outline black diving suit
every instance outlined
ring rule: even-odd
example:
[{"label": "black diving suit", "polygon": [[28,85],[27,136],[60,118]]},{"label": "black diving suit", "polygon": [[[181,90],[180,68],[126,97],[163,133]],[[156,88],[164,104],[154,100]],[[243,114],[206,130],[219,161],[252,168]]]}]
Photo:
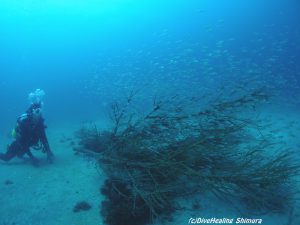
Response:
[{"label": "black diving suit", "polygon": [[15,156],[22,157],[26,154],[29,156],[33,164],[37,165],[38,161],[32,154],[30,148],[41,149],[47,154],[47,158],[50,163],[53,159],[53,154],[50,149],[49,145],[45,131],[46,126],[45,126],[43,116],[35,117],[32,112],[27,112],[19,117],[17,121],[17,126],[16,124],[14,135],[15,133],[15,140],[9,145],[6,154],[0,153],[0,160],[8,161],[15,157]]}]

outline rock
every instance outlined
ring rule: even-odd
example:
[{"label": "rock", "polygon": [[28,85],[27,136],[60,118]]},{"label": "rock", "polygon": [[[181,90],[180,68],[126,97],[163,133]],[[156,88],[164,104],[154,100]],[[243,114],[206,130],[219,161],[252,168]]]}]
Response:
[{"label": "rock", "polygon": [[8,179],[7,180],[6,179],[4,183],[5,185],[9,185],[13,184],[13,181],[12,181]]},{"label": "rock", "polygon": [[79,202],[74,206],[73,211],[74,212],[76,213],[82,211],[86,211],[90,210],[92,206],[87,202],[85,201],[81,201]]}]

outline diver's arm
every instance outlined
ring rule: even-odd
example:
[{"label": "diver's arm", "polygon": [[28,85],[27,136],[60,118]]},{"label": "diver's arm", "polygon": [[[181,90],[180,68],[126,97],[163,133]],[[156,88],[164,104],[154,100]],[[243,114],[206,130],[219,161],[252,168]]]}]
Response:
[{"label": "diver's arm", "polygon": [[45,130],[43,129],[42,128],[41,133],[40,139],[46,153],[51,152],[47,137],[46,136]]},{"label": "diver's arm", "polygon": [[40,140],[43,146],[45,151],[47,154],[48,161],[52,162],[53,160],[54,155],[53,154],[50,148],[47,137],[45,131],[45,126],[43,126],[42,130],[41,128],[40,136]]}]

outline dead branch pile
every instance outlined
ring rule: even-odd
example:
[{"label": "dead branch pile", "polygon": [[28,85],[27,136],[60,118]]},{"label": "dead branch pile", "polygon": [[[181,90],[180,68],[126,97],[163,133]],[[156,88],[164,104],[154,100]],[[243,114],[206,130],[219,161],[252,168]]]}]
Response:
[{"label": "dead branch pile", "polygon": [[[190,195],[197,192],[210,192],[219,198],[228,202],[239,200],[252,210],[256,212],[280,212],[292,204],[295,184],[293,179],[299,172],[299,166],[293,159],[293,154],[278,143],[274,143],[271,136],[264,131],[264,127],[254,117],[258,104],[269,100],[269,96],[261,90],[254,90],[241,96],[231,99],[216,99],[205,105],[201,104],[201,98],[180,99],[176,96],[164,99],[154,100],[152,109],[144,116],[138,115],[130,110],[134,95],[130,95],[124,105],[116,103],[112,106],[111,117],[114,125],[111,131],[100,132],[95,128],[81,130],[78,134],[81,140],[81,152],[87,152],[94,151],[100,165],[109,178],[101,190],[107,196],[107,200],[103,202],[102,210],[106,223],[113,225],[126,224],[143,224],[154,218],[168,215],[177,208],[175,202],[176,197]],[[265,154],[272,150],[275,154]]]}]

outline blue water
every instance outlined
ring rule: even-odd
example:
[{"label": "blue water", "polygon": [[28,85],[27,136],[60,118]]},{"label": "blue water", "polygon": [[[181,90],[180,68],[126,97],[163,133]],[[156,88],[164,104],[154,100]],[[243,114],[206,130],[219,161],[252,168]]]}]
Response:
[{"label": "blue water", "polygon": [[261,82],[262,86],[277,87],[279,97],[278,108],[285,108],[287,104],[296,115],[300,111],[300,24],[300,2],[296,0],[142,0],[61,0],[33,1],[1,0],[0,5],[0,89],[1,118],[0,134],[5,136],[15,124],[16,119],[28,106],[27,95],[38,87],[46,92],[44,110],[47,123],[51,126],[68,121],[78,122],[96,119],[105,115],[112,101],[121,99],[132,90],[138,89],[140,94],[140,104],[150,103],[153,96],[174,93],[197,95],[206,91],[210,93],[232,82],[240,82],[252,79]]},{"label": "blue water", "polygon": [[[279,0],[275,2],[270,0],[222,1],[213,0],[167,1],[136,1],[132,0],[98,1],[48,1],[44,2],[34,1],[1,1],[0,14],[0,71],[1,81],[0,86],[1,116],[4,121],[1,125],[1,133],[11,126],[16,116],[27,107],[27,94],[37,88],[43,88],[46,93],[45,103],[48,120],[62,120],[67,116],[84,119],[83,113],[91,115],[93,111],[99,113],[112,96],[119,98],[124,92],[126,87],[137,86],[142,83],[150,83],[149,91],[155,92],[162,83],[182,85],[183,81],[188,83],[199,82],[199,85],[206,86],[204,82],[198,81],[207,77],[218,82],[219,77],[228,75],[229,66],[239,67],[236,77],[252,69],[256,76],[263,75],[275,80],[278,75],[288,78],[294,76],[299,86],[299,68],[297,64],[299,55],[299,2]],[[215,61],[211,60],[209,54],[218,54],[219,50],[220,54]],[[171,60],[178,60],[173,65]],[[276,61],[267,60],[274,57]],[[202,63],[207,60],[207,64]]]}]

